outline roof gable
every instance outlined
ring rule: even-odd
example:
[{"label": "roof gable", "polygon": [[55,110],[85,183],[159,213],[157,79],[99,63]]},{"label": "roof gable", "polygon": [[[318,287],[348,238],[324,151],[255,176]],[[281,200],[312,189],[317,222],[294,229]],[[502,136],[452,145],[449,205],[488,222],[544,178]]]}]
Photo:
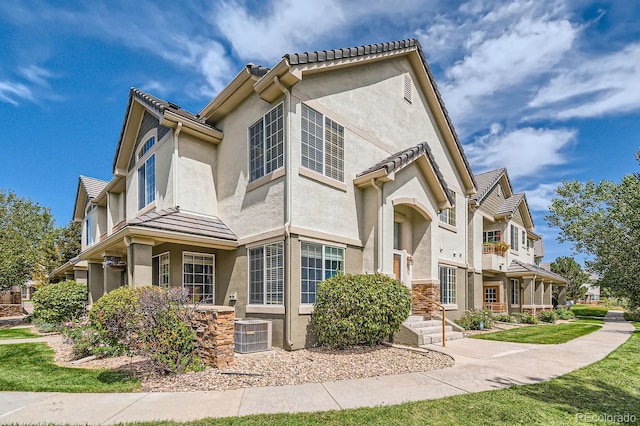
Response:
[{"label": "roof gable", "polygon": [[179,128],[183,131],[196,135],[205,140],[216,143],[222,139],[222,133],[203,118],[187,111],[175,104],[150,95],[136,88],[131,88],[128,102],[113,162],[113,174],[121,176],[126,175],[129,168],[129,161],[132,155],[138,135],[138,130],[145,116],[152,116],[156,118],[161,126],[168,128]]},{"label": "roof gable", "polygon": [[423,142],[417,145],[393,154],[380,161],[367,169],[357,174],[354,183],[361,188],[370,185],[372,178],[383,182],[393,180],[394,174],[402,170],[411,164],[416,163],[420,169],[435,195],[439,205],[439,209],[450,208],[454,203],[453,197],[438,166],[427,142]]},{"label": "roof gable", "polygon": [[84,218],[84,211],[87,203],[99,196],[101,192],[105,189],[109,182],[81,175],[79,178],[75,201],[73,216],[73,220],[80,221]]}]

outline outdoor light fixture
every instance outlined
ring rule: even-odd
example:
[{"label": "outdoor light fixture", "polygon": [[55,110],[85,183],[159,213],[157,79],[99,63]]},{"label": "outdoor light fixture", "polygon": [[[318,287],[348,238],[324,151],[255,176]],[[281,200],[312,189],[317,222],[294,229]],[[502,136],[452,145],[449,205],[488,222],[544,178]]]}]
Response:
[{"label": "outdoor light fixture", "polygon": [[103,266],[107,266],[113,268],[113,269],[124,270],[126,266],[126,262],[125,262],[120,258],[122,257],[110,256],[105,256],[104,259]]}]

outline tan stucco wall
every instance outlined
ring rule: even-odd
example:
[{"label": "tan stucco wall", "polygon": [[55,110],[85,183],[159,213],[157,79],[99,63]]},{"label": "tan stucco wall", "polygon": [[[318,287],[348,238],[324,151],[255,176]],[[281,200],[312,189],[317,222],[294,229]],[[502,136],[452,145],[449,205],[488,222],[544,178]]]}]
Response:
[{"label": "tan stucco wall", "polygon": [[91,303],[93,303],[99,299],[104,293],[104,276],[102,263],[93,263],[89,262],[88,265],[88,279],[89,301]]},{"label": "tan stucco wall", "polygon": [[176,203],[181,210],[210,215],[218,215],[215,179],[216,159],[216,145],[198,139],[187,134],[181,133],[178,140],[179,152],[178,182],[179,188]]}]

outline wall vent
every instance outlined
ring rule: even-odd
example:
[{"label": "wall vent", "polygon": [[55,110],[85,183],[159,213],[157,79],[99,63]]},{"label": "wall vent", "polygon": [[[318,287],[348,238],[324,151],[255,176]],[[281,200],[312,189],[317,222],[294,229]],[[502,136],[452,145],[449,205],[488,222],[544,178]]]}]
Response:
[{"label": "wall vent", "polygon": [[236,320],[234,328],[234,348],[235,352],[244,354],[271,350],[272,330],[272,325],[271,321],[259,320]]},{"label": "wall vent", "polygon": [[412,103],[412,80],[410,75],[408,74],[404,74],[403,79],[403,83],[404,99],[408,101],[410,103]]}]

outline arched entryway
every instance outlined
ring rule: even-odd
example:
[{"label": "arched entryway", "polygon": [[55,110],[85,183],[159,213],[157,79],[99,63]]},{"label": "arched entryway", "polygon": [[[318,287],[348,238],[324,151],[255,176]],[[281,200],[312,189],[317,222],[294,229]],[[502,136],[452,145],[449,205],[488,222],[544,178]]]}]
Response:
[{"label": "arched entryway", "polygon": [[425,207],[414,199],[401,198],[393,201],[394,212],[393,223],[393,245],[392,249],[393,263],[393,273],[397,279],[401,281],[410,288],[415,280],[430,279],[432,274],[432,258],[431,229],[432,219]]}]

